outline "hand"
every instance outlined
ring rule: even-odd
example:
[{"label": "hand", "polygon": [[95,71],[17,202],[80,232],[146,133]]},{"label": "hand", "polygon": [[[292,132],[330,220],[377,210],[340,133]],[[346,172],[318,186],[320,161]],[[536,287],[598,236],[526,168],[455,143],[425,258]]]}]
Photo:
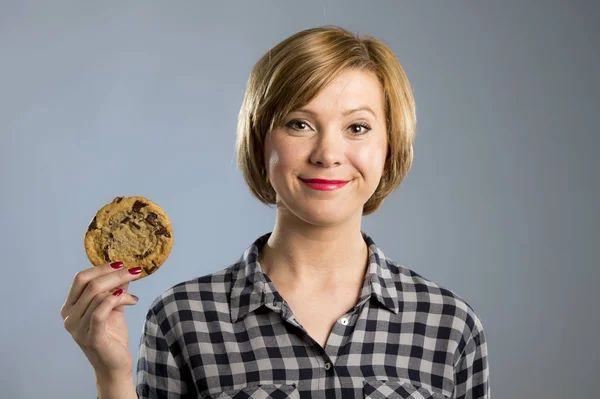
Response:
[{"label": "hand", "polygon": [[126,292],[129,282],[139,277],[141,268],[126,269],[120,261],[90,268],[77,272],[65,302],[61,309],[61,315],[64,321],[64,326],[82,350],[94,368],[97,378],[110,379],[121,378],[132,375],[133,360],[128,348],[128,330],[124,313],[124,305],[136,305],[137,298]]}]

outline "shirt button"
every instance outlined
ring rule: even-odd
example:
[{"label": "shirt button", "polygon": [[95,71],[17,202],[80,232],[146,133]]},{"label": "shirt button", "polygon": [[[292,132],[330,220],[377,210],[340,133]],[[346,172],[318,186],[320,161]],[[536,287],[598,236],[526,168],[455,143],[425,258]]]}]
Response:
[{"label": "shirt button", "polygon": [[327,362],[324,366],[325,370],[329,370],[331,367],[331,363]]},{"label": "shirt button", "polygon": [[348,319],[346,318],[342,318],[341,320],[341,324],[345,326],[348,325]]}]

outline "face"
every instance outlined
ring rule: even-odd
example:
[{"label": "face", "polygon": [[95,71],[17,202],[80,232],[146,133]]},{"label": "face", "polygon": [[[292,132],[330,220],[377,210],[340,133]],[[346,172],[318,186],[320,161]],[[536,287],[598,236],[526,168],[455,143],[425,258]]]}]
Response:
[{"label": "face", "polygon": [[265,158],[269,180],[277,195],[277,208],[279,213],[298,218],[309,224],[324,226],[340,224],[352,219],[361,218],[363,206],[375,191],[382,176],[387,150],[387,139],[384,110],[384,93],[378,80],[372,73],[349,69],[321,91],[309,104],[288,114],[280,125],[267,134],[265,142]]}]

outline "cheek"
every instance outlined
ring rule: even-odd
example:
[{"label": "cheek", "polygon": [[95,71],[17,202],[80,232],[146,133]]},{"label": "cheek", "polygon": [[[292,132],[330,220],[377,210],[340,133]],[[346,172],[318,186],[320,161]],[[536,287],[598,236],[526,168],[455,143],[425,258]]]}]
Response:
[{"label": "cheek", "polygon": [[265,146],[265,161],[267,169],[272,176],[272,179],[277,179],[276,175],[281,175],[296,170],[304,158],[305,150],[301,143],[296,142],[279,138],[272,141]]},{"label": "cheek", "polygon": [[363,173],[364,174],[369,175],[376,174],[374,173],[380,174],[383,170],[386,152],[386,149],[379,145],[369,145],[367,146],[361,146],[358,151],[356,155],[357,164]]},{"label": "cheek", "polygon": [[269,134],[268,134],[265,141],[264,149],[264,153],[265,167],[268,175],[271,176],[274,168],[276,168],[280,161],[280,157],[276,147],[275,147]]},{"label": "cheek", "polygon": [[279,154],[276,150],[272,150],[268,155],[267,161],[268,163],[268,170],[271,171],[280,163],[280,159]]}]

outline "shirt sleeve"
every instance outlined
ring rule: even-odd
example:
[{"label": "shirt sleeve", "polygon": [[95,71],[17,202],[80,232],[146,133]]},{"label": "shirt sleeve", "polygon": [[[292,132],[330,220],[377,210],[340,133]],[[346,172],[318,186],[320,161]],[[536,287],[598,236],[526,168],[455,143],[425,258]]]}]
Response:
[{"label": "shirt sleeve", "polygon": [[464,351],[455,368],[454,377],[455,387],[452,399],[490,399],[489,371],[488,362],[487,345],[485,335],[483,329],[479,323],[479,328],[471,337],[467,343]]},{"label": "shirt sleeve", "polygon": [[188,383],[183,377],[181,370],[182,369],[177,363],[166,340],[154,313],[151,308],[147,314],[140,342],[138,359],[137,364],[137,379],[136,390],[137,394],[140,399],[161,399],[180,398],[188,395]]}]

